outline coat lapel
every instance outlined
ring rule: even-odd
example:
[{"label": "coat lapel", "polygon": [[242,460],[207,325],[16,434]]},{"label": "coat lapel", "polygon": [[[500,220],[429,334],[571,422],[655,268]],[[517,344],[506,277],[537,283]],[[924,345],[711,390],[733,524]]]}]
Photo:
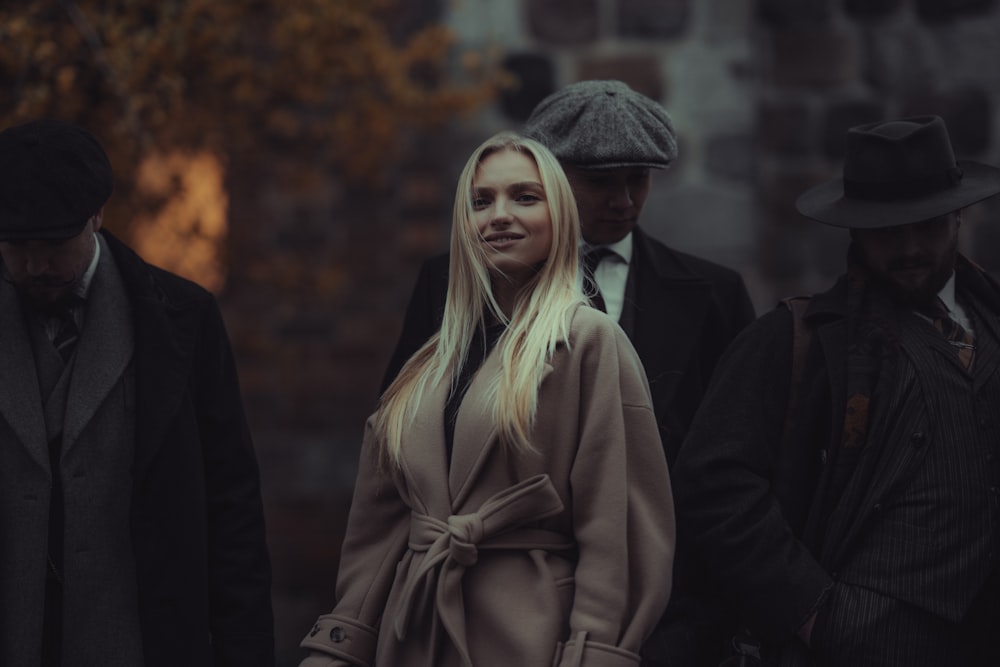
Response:
[{"label": "coat lapel", "polygon": [[[500,370],[500,356],[497,347],[488,356],[474,378],[458,412],[448,484],[452,499],[452,507],[456,509],[464,506],[471,492],[476,486],[475,482],[481,477],[487,462],[495,448],[503,445],[499,444],[498,430],[494,421],[489,386]],[[541,380],[542,384],[554,368],[550,362],[546,361]]]},{"label": "coat lapel", "polygon": [[46,430],[41,405],[41,400],[31,344],[21,314],[22,310],[15,289],[5,281],[0,281],[0,333],[0,376],[3,380],[0,384],[0,413],[29,452],[32,458],[45,470],[49,470]]},{"label": "coat lapel", "polygon": [[[636,293],[634,308],[634,334],[632,341],[644,366],[651,385],[656,385],[664,374],[686,368],[699,347],[703,333],[704,322],[711,304],[711,283],[692,272],[675,258],[662,256],[639,228],[633,231],[635,247],[633,270],[637,272],[635,287]],[[658,400],[658,404],[670,403],[668,398]],[[668,391],[673,392],[677,385],[676,381]]]},{"label": "coat lapel", "polygon": [[492,409],[487,399],[490,380],[495,377],[499,369],[499,355],[495,347],[475,375],[461,405],[457,415],[451,464],[448,478],[448,484],[454,508],[461,507],[468,495],[471,484],[497,440],[497,430],[492,418]]},{"label": "coat lapel", "polygon": [[402,447],[402,463],[411,501],[418,509],[431,516],[445,517],[451,514],[451,503],[448,491],[448,464],[446,452],[444,424],[444,411],[450,385],[446,379],[424,395],[413,423],[405,432]]},{"label": "coat lapel", "polygon": [[64,451],[70,449],[114,386],[120,379],[132,357],[134,346],[129,302],[121,278],[105,242],[101,240],[101,254],[89,293],[85,320],[76,352],[65,415],[64,432]]},{"label": "coat lapel", "polygon": [[149,266],[122,243],[106,232],[102,231],[128,293],[132,311],[136,392],[136,458],[134,479],[141,481],[163,443],[171,421],[184,397],[188,394],[186,386],[190,378],[199,321],[197,312],[187,304],[173,303],[159,286]]}]

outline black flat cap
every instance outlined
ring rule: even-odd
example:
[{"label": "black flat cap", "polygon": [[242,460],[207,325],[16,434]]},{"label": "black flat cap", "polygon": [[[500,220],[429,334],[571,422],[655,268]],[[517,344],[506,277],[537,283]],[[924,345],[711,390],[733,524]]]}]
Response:
[{"label": "black flat cap", "polygon": [[562,163],[584,168],[606,169],[625,167],[667,168],[677,156],[677,143],[672,120],[660,104],[616,80],[588,80],[569,85],[543,99],[535,108],[525,124],[523,133],[545,145]]},{"label": "black flat cap", "polygon": [[80,233],[89,218],[105,204],[113,189],[113,175],[107,155],[95,137],[85,129],[62,121],[45,119],[8,128],[0,133],[0,241],[29,240],[58,240],[70,238]]}]

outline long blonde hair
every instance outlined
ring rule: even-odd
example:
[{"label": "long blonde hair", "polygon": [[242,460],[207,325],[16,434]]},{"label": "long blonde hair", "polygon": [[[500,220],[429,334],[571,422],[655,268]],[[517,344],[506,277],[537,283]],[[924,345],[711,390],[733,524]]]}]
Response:
[{"label": "long blonde hair", "polygon": [[[545,363],[561,343],[567,343],[570,321],[574,308],[585,301],[578,273],[579,222],[575,200],[565,175],[556,158],[541,143],[504,131],[488,139],[475,150],[467,162],[458,182],[453,215],[448,288],[442,326],[408,361],[380,399],[374,422],[382,461],[399,462],[407,427],[412,424],[426,391],[447,380],[454,390],[474,336],[481,335],[489,321],[497,321],[507,325],[495,347],[500,357],[499,372],[489,381],[488,397],[502,443],[518,449],[531,450],[530,434],[535,420],[539,388]],[[494,296],[489,268],[491,264],[473,217],[472,192],[479,166],[489,155],[510,150],[529,156],[538,168],[552,225],[552,240],[548,258],[519,292],[509,318],[505,315]]]}]

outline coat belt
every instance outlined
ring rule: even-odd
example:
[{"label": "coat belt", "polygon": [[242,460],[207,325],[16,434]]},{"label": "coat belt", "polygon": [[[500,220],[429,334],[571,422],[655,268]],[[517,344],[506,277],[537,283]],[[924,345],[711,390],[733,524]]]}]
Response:
[{"label": "coat belt", "polygon": [[428,515],[415,512],[411,514],[409,548],[413,551],[426,553],[420,566],[409,574],[403,588],[399,609],[393,626],[400,641],[405,637],[416,599],[429,599],[422,593],[434,591],[438,615],[467,667],[472,665],[466,642],[465,616],[461,582],[465,570],[475,565],[481,550],[505,549],[562,551],[575,549],[575,541],[561,533],[549,530],[524,528],[524,524],[552,516],[563,511],[563,504],[547,475],[542,474],[524,480],[489,498],[477,512],[450,516],[444,521]]}]

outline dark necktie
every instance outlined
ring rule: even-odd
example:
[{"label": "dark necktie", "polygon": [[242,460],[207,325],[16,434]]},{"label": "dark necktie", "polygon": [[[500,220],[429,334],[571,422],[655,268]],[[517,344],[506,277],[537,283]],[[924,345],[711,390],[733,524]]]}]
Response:
[{"label": "dark necktie", "polygon": [[68,307],[59,313],[57,317],[59,325],[52,343],[62,358],[64,363],[68,363],[74,351],[80,335],[80,332],[75,320],[72,307]]},{"label": "dark necktie", "polygon": [[606,247],[599,246],[590,249],[584,254],[583,263],[583,283],[585,295],[589,298],[592,305],[603,312],[607,312],[605,303],[595,279],[594,273],[601,260],[615,253]]},{"label": "dark necktie", "polygon": [[941,300],[937,299],[929,314],[934,326],[956,350],[959,359],[966,371],[972,367],[976,353],[975,340],[971,333],[948,315],[948,310]]}]

